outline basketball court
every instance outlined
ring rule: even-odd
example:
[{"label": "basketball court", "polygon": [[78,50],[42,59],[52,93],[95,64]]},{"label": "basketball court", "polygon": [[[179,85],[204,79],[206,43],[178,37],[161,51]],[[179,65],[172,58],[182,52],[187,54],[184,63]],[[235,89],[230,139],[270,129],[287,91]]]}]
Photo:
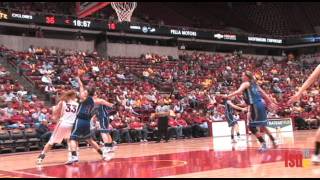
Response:
[{"label": "basketball court", "polygon": [[[229,137],[221,137],[213,138],[211,137],[181,140],[172,140],[167,143],[156,143],[152,142],[132,144],[122,144],[118,146],[111,161],[102,161],[99,155],[90,148],[82,148],[80,151],[80,163],[73,165],[64,165],[67,159],[67,150],[56,150],[49,153],[42,166],[37,166],[36,161],[39,151],[35,152],[8,154],[1,154],[0,177],[34,177],[38,178],[57,177],[63,178],[108,177],[118,178],[127,177],[191,177],[300,177],[320,177],[320,171],[319,166],[311,164],[310,159],[306,153],[311,156],[315,131],[296,131],[292,133],[281,133],[276,135],[279,145],[278,149],[273,149],[268,141],[269,150],[266,152],[258,152],[259,145],[255,138],[250,136],[242,136],[242,139],[233,145]],[[302,167],[298,167],[299,165],[291,167],[286,167],[286,161],[290,166],[292,160],[287,158],[300,153],[304,156],[302,160]]]}]

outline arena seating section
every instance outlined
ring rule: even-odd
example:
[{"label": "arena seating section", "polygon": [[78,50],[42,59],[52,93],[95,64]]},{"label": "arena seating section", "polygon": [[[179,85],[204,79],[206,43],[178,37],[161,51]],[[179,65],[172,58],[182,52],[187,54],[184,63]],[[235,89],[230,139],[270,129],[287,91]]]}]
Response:
[{"label": "arena seating section", "polygon": [[[0,100],[1,109],[0,126],[0,153],[7,150],[14,153],[18,149],[22,149],[26,151],[40,147],[40,140],[37,136],[37,133],[35,127],[35,123],[39,123],[37,114],[48,107],[44,107],[44,102],[40,100],[35,96],[28,92],[24,90],[23,86],[16,81],[10,77],[10,72],[6,68],[1,65],[0,68],[1,73],[0,78],[0,91],[1,95]],[[3,52],[5,52],[4,47],[1,47],[1,55],[4,56]],[[46,118],[50,118],[49,112]]]},{"label": "arena seating section", "polygon": [[[245,70],[252,70],[258,78],[258,82],[268,93],[272,93],[279,102],[284,102],[294,93],[295,87],[303,82],[319,62],[320,54],[306,55],[299,57],[300,61],[290,61],[286,58],[278,60],[266,57],[260,58],[253,56],[242,56],[231,54],[216,54],[212,55],[195,52],[191,54],[183,53],[177,59],[151,54],[143,55],[139,58],[121,57],[111,57],[107,59],[100,58],[94,53],[87,53],[74,50],[58,50],[60,55],[51,49],[37,48],[36,53],[24,52],[17,52],[1,47],[1,55],[35,86],[48,95],[50,101],[55,102],[57,94],[72,88],[76,89],[77,85],[72,82],[77,68],[87,68],[87,73],[83,78],[86,85],[99,87],[99,94],[113,102],[119,101],[122,106],[134,110],[126,111],[120,110],[121,121],[128,124],[128,128],[134,130],[135,126],[131,124],[137,121],[141,127],[148,129],[150,137],[153,131],[151,125],[153,121],[149,119],[150,115],[154,110],[156,103],[146,97],[151,96],[155,91],[155,98],[159,99],[161,94],[170,94],[169,101],[174,106],[181,103],[184,108],[182,115],[190,127],[194,126],[199,118],[186,119],[191,115],[204,117],[204,121],[211,121],[212,112],[224,113],[220,98],[211,96],[211,101],[208,95],[217,92],[225,93],[238,87],[241,81],[239,74]],[[50,108],[44,106],[44,102],[34,99],[30,108],[27,100],[23,101],[23,107],[12,103],[13,107],[19,109],[14,118],[2,120],[5,125],[2,129],[0,139],[1,147],[20,147],[24,150],[28,148],[27,130],[36,128],[35,124],[40,122],[35,117],[25,123],[23,119],[37,112],[41,113],[44,108],[48,112],[46,117],[50,122]],[[319,89],[314,86],[309,93],[305,95],[301,103],[296,105],[292,108],[281,108],[276,114],[281,117],[290,117],[294,119],[300,118],[309,119],[316,119],[314,127],[319,126],[320,100]],[[51,71],[54,75],[50,78],[57,92],[48,93],[44,90],[47,83],[42,81],[44,74]],[[2,83],[9,83],[10,79],[7,75],[1,77]],[[282,92],[273,93],[275,82]],[[46,63],[51,63],[52,69],[44,69]],[[227,65],[231,70],[228,77],[226,69]],[[9,85],[16,87],[22,87],[16,83]],[[129,101],[133,102],[129,106],[125,103]],[[20,88],[12,88],[17,92]],[[1,72],[6,72],[3,66]],[[242,98],[236,101],[241,102]],[[191,98],[194,94],[195,99]],[[29,138],[38,138],[32,136]],[[54,123],[51,128],[54,128]]]}]

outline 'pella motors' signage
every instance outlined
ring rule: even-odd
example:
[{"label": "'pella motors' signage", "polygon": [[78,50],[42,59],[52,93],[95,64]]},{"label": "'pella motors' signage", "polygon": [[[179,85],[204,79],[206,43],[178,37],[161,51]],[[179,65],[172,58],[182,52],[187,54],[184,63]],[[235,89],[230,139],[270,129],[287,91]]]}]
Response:
[{"label": "'pella motors' signage", "polygon": [[187,36],[191,36],[196,37],[197,36],[197,32],[193,31],[182,30],[172,29],[171,28],[170,32],[172,35],[176,35]]}]

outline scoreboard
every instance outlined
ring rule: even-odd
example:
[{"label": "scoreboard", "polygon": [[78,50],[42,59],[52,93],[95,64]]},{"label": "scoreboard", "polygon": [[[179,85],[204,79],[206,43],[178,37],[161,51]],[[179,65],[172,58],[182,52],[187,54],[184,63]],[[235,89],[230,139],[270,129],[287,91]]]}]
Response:
[{"label": "scoreboard", "polygon": [[24,24],[28,24],[32,23],[38,25],[57,27],[75,28],[105,31],[112,31],[130,33],[138,34],[153,35],[197,39],[210,40],[228,42],[235,42],[253,44],[275,45],[280,47],[286,45],[306,44],[319,43],[320,41],[320,36],[316,35],[310,36],[304,36],[285,38],[276,38],[253,36],[242,34],[238,34],[222,32],[211,30],[207,30],[191,28],[166,26],[152,25],[144,23],[137,23],[133,22],[129,23],[113,23],[106,20],[100,20],[84,19],[73,16],[63,15],[38,14],[24,13],[26,14],[10,12],[5,10],[0,10],[0,22],[10,22]]}]

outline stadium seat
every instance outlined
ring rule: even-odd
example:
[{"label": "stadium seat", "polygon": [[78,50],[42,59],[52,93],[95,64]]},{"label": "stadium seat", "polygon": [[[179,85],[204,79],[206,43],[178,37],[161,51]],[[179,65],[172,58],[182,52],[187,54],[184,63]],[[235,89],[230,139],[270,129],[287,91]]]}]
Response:
[{"label": "stadium seat", "polygon": [[7,151],[14,152],[14,142],[15,141],[11,140],[10,134],[8,130],[0,130],[0,153],[4,152],[2,151]]},{"label": "stadium seat", "polygon": [[28,147],[28,150],[35,148],[36,149],[40,149],[41,147],[40,139],[38,138],[36,130],[32,128],[27,128],[29,129],[25,129],[24,134],[25,132],[25,136],[28,142],[27,149]]},{"label": "stadium seat", "polygon": [[27,151],[27,140],[24,135],[23,131],[19,129],[14,129],[10,131],[11,138],[14,142],[14,151],[18,150],[19,149],[23,149],[21,150]]}]

